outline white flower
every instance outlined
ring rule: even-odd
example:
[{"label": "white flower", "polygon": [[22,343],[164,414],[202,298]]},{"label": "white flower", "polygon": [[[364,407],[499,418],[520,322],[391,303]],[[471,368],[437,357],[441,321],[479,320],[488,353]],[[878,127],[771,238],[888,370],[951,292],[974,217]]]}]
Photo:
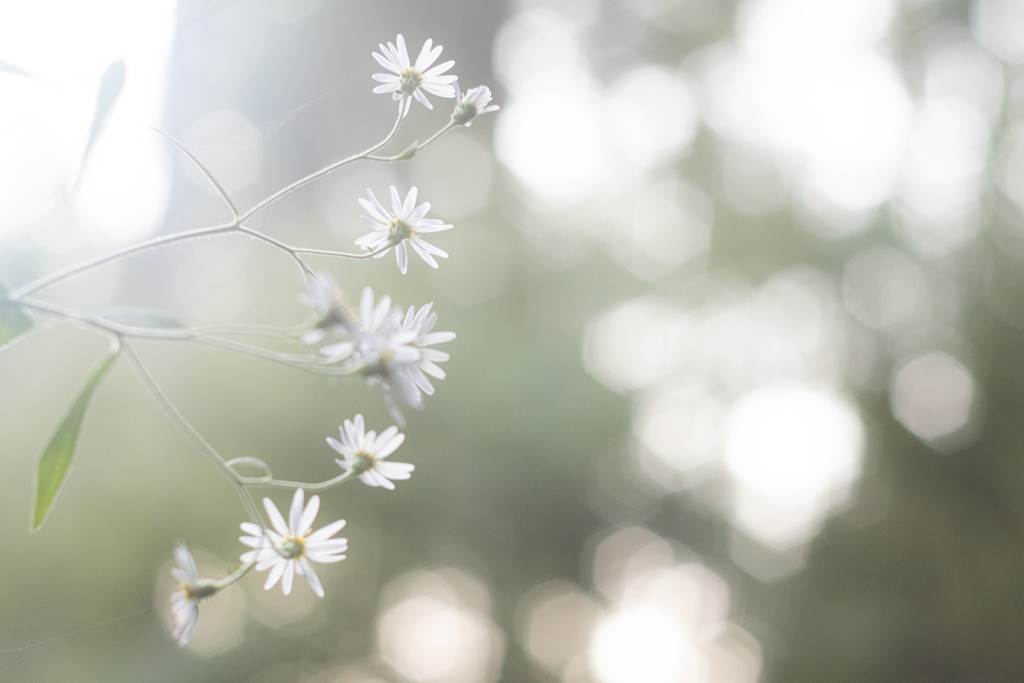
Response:
[{"label": "white flower", "polygon": [[424,372],[440,379],[445,375],[435,363],[448,360],[449,354],[426,347],[453,339],[455,335],[451,332],[429,333],[436,321],[436,314],[430,313],[431,303],[423,307],[418,314],[412,306],[404,321],[400,310],[392,306],[390,297],[385,295],[374,305],[373,290],[367,286],[362,293],[358,328],[350,333],[350,338],[340,342],[323,346],[320,350],[328,363],[347,363],[366,378],[369,385],[381,385],[390,414],[402,427],[405,423],[395,395],[405,403],[418,409],[422,407],[422,393],[432,394],[434,390]]},{"label": "white flower", "polygon": [[373,74],[372,78],[382,84],[374,88],[373,92],[380,93],[391,92],[394,100],[406,99],[403,116],[408,113],[412,96],[429,109],[434,108],[423,93],[424,90],[440,97],[450,98],[456,95],[452,84],[458,79],[454,75],[441,75],[454,65],[454,61],[448,61],[430,68],[442,51],[441,45],[432,48],[432,39],[427,39],[415,63],[411,64],[403,36],[400,33],[397,37],[397,47],[389,42],[387,46],[379,45],[382,54],[374,52],[373,56],[379,64],[393,73],[381,73]]},{"label": "white flower", "polygon": [[420,351],[419,358],[408,368],[407,372],[414,383],[424,394],[433,395],[434,387],[425,375],[429,374],[437,379],[445,379],[445,372],[436,364],[449,360],[450,355],[445,352],[427,347],[453,340],[457,335],[453,332],[431,332],[437,320],[437,314],[431,311],[432,302],[422,307],[418,313],[413,305],[407,310],[401,329],[411,339],[406,343]]},{"label": "white flower", "polygon": [[454,227],[440,220],[424,218],[431,206],[428,201],[415,206],[418,191],[415,186],[410,189],[403,204],[395,186],[391,186],[390,190],[392,211],[388,211],[376,198],[371,190],[367,189],[369,200],[360,198],[359,202],[370,215],[361,217],[365,224],[372,228],[372,232],[357,239],[356,244],[367,250],[384,249],[374,257],[381,258],[394,246],[399,267],[402,274],[407,272],[408,255],[406,245],[407,241],[427,264],[436,269],[438,265],[432,255],[448,258],[448,254],[442,250],[429,244],[419,237],[419,233],[431,233],[447,230]]},{"label": "white flower", "polygon": [[172,607],[175,624],[173,635],[177,640],[179,646],[185,646],[194,633],[199,617],[199,603],[217,592],[218,588],[213,581],[199,579],[195,563],[185,544],[179,541],[175,546],[174,554],[178,567],[171,570],[172,574],[180,583],[182,589],[172,594]]},{"label": "white flower", "polygon": [[297,489],[293,498],[287,524],[273,502],[268,498],[264,498],[264,505],[274,530],[264,529],[250,522],[242,523],[240,528],[248,535],[240,538],[241,543],[255,549],[240,555],[243,562],[257,562],[256,571],[271,569],[264,588],[269,590],[281,579],[283,594],[288,595],[291,591],[294,574],[298,574],[304,577],[317,595],[323,597],[324,591],[310,563],[334,563],[346,558],[347,538],[330,538],[345,526],[345,520],[338,520],[313,533],[312,526],[319,508],[320,500],[318,496],[312,496],[307,505],[303,506],[304,493],[302,489]]},{"label": "white flower", "polygon": [[329,330],[339,327],[343,329],[350,327],[353,323],[351,317],[339,298],[337,284],[333,277],[327,272],[321,272],[313,276],[308,277],[306,283],[307,290],[299,296],[300,301],[310,306],[320,319],[313,328],[302,335],[301,340],[307,344],[313,345],[323,340]]},{"label": "white flower", "polygon": [[364,417],[358,413],[353,420],[346,420],[340,428],[341,442],[329,436],[326,440],[331,447],[345,459],[335,459],[339,466],[346,471],[352,469],[356,471],[361,481],[370,486],[383,487],[393,491],[395,487],[392,481],[409,479],[414,468],[413,464],[382,461],[391,454],[404,442],[405,435],[399,432],[397,426],[390,426],[378,436],[375,431],[365,432]]},{"label": "white flower", "polygon": [[456,106],[452,116],[452,121],[456,124],[462,124],[469,128],[473,119],[482,114],[498,110],[499,106],[489,104],[492,97],[491,92],[487,86],[478,86],[469,90],[463,96],[457,81],[454,84],[456,102]]}]

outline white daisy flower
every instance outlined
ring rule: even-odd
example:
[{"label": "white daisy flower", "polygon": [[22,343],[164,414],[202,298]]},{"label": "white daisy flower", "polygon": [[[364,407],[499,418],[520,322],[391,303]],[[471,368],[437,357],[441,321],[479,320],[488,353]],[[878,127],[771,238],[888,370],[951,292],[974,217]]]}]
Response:
[{"label": "white daisy flower", "polygon": [[195,562],[184,543],[179,541],[175,546],[174,554],[178,567],[171,570],[172,574],[180,583],[182,589],[172,594],[172,609],[175,622],[173,633],[179,646],[185,646],[194,633],[199,617],[199,603],[217,592],[218,588],[213,581],[199,579]]},{"label": "white daisy flower", "polygon": [[365,432],[364,417],[358,413],[353,420],[346,420],[340,428],[341,442],[329,436],[326,441],[335,451],[342,455],[344,459],[336,459],[337,464],[344,470],[355,470],[362,482],[370,486],[381,487],[391,490],[395,488],[393,481],[409,479],[414,468],[413,464],[382,461],[391,454],[404,442],[405,435],[399,432],[397,426],[391,426],[378,435],[373,431]]},{"label": "white daisy flower", "polygon": [[381,54],[374,52],[373,56],[379,64],[392,73],[381,73],[373,74],[372,78],[382,84],[374,88],[373,92],[380,93],[391,92],[394,100],[406,99],[403,116],[407,114],[413,97],[429,109],[433,108],[422,91],[450,99],[455,96],[454,83],[458,77],[451,75],[443,75],[455,62],[449,61],[430,68],[442,51],[441,45],[433,47],[431,38],[426,41],[415,63],[411,64],[403,36],[400,33],[397,37],[397,47],[389,42],[386,47],[379,43]]},{"label": "white daisy flower", "polygon": [[425,394],[430,395],[434,394],[434,387],[426,376],[428,374],[437,379],[445,379],[445,372],[436,364],[449,360],[450,355],[446,352],[427,347],[453,340],[457,335],[453,332],[431,332],[437,320],[437,314],[431,311],[432,302],[422,307],[417,314],[415,306],[410,306],[403,321],[402,329],[406,336],[412,337],[407,343],[419,351],[419,358],[409,367],[407,371],[414,384]]},{"label": "white daisy flower", "polygon": [[469,127],[474,119],[479,115],[498,110],[500,106],[489,104],[492,97],[491,92],[487,86],[478,86],[469,90],[463,95],[457,81],[453,85],[455,90],[456,106],[452,116],[452,121],[456,124],[461,124]]},{"label": "white daisy flower", "polygon": [[424,218],[431,206],[428,201],[416,206],[417,188],[412,186],[403,203],[395,186],[391,186],[390,190],[392,211],[388,211],[377,199],[371,190],[367,190],[369,199],[358,198],[360,203],[370,216],[362,216],[363,223],[372,228],[372,232],[357,239],[356,244],[369,251],[384,249],[374,257],[381,258],[394,246],[398,264],[402,275],[407,272],[408,255],[406,245],[407,241],[426,263],[435,269],[439,267],[433,256],[448,257],[446,252],[424,241],[418,234],[444,231],[454,227],[440,220]]},{"label": "white daisy flower", "polygon": [[291,591],[294,575],[298,574],[305,578],[317,596],[324,597],[324,591],[310,563],[335,563],[346,558],[347,538],[330,538],[345,526],[345,520],[338,520],[313,533],[312,526],[318,511],[320,502],[319,496],[312,496],[307,505],[303,506],[304,490],[297,489],[293,498],[287,524],[275,505],[269,498],[264,498],[264,506],[274,529],[264,529],[251,522],[242,523],[241,528],[248,536],[241,537],[240,542],[254,549],[240,555],[243,562],[256,562],[256,571],[271,569],[264,588],[269,590],[281,579],[283,594],[288,595]]}]

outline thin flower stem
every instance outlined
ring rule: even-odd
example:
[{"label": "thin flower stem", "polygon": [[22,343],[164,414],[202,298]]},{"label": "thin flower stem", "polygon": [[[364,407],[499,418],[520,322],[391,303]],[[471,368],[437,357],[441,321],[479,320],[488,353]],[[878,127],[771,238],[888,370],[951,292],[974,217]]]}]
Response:
[{"label": "thin flower stem", "polygon": [[17,300],[69,278],[91,269],[133,254],[174,243],[233,232],[239,229],[237,224],[227,224],[208,227],[176,233],[155,238],[130,246],[120,249],[84,262],[39,279],[15,290],[10,293],[10,298]]},{"label": "thin flower stem", "polygon": [[450,121],[448,124],[422,143],[416,145],[413,150],[405,150],[397,155],[385,156],[370,155],[366,157],[369,160],[390,162],[404,160],[410,158],[412,154],[425,148],[434,142],[445,134],[460,125]]},{"label": "thin flower stem", "polygon": [[240,216],[237,222],[242,223],[254,216],[276,201],[293,191],[319,178],[332,172],[341,167],[364,158],[368,158],[375,152],[387,145],[397,133],[403,118],[403,103],[399,102],[398,114],[392,129],[384,139],[364,151],[336,162],[298,180],[280,190],[258,203]]},{"label": "thin flower stem", "polygon": [[311,483],[297,482],[273,479],[269,481],[253,478],[249,485],[263,487],[293,489],[301,488],[307,491],[320,491],[332,488],[350,479],[355,473],[355,469],[350,469],[345,472],[331,479],[318,483]]},{"label": "thin flower stem", "polygon": [[154,399],[171,420],[188,438],[216,469],[220,471],[235,487],[244,506],[253,522],[262,526],[262,521],[257,508],[244,484],[239,480],[239,476],[178,410],[159,386],[147,369],[128,340],[121,339],[123,350],[140,379]]},{"label": "thin flower stem", "polygon": [[333,376],[347,376],[359,373],[360,367],[346,367],[334,368],[319,364],[312,358],[277,352],[236,341],[205,335],[191,329],[158,329],[130,327],[92,317],[66,309],[55,304],[39,302],[0,300],[0,306],[15,306],[55,316],[123,338],[138,338],[159,341],[190,341],[208,346],[230,350],[264,360],[272,361],[320,375]]},{"label": "thin flower stem", "polygon": [[298,254],[297,250],[259,231],[249,228],[240,224],[238,230],[254,238],[265,242],[285,252],[291,256],[301,268],[305,277],[313,277],[314,273],[310,267]]},{"label": "thin flower stem", "polygon": [[219,195],[228,206],[232,214],[232,218],[236,224],[238,223],[239,213],[236,206],[224,187],[219,183],[215,177],[196,156],[191,153],[186,147],[169,134],[159,128],[153,127],[153,129],[165,137],[183,153],[187,156],[213,186]]},{"label": "thin flower stem", "polygon": [[301,324],[287,327],[277,327],[268,325],[250,324],[226,324],[197,326],[190,329],[198,336],[234,335],[264,337],[292,341],[298,341],[297,336],[308,330],[316,324],[316,320],[310,320]]}]

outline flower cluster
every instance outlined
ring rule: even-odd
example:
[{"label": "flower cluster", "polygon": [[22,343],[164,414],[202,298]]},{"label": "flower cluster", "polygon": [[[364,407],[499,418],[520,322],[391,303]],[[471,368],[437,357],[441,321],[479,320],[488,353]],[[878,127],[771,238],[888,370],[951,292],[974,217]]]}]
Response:
[{"label": "flower cluster", "polygon": [[398,400],[417,409],[422,408],[422,394],[433,395],[434,388],[427,375],[442,380],[446,373],[436,364],[449,360],[449,354],[429,347],[453,340],[456,336],[454,332],[432,332],[437,319],[430,302],[417,311],[415,306],[410,306],[404,316],[399,308],[393,307],[390,296],[384,295],[375,303],[372,287],[365,287],[362,293],[358,319],[335,324],[330,328],[340,340],[322,346],[319,350],[326,363],[346,365],[366,378],[368,384],[381,386],[388,407],[393,417],[401,425],[405,423]]},{"label": "flower cluster", "polygon": [[[368,430],[362,413],[342,422],[338,439],[327,437],[327,444],[339,457],[334,459],[342,474],[314,485],[275,480],[268,465],[252,457],[220,462],[242,491],[253,519],[241,524],[242,567],[222,580],[199,579],[196,563],[184,544],[179,542],[174,551],[177,566],[171,571],[181,588],[172,595],[173,634],[179,645],[186,645],[197,627],[200,604],[253,570],[267,573],[264,588],[269,590],[280,583],[283,594],[290,595],[296,575],[302,577],[319,598],[326,593],[313,565],[336,563],[346,558],[348,540],[335,536],[347,523],[340,519],[314,530],[321,499],[317,494],[306,499],[306,490],[324,490],[356,477],[367,486],[395,490],[396,482],[410,479],[415,465],[387,460],[404,442],[402,404],[422,409],[424,395],[434,394],[432,380],[445,379],[439,363],[449,360],[449,354],[433,347],[456,338],[453,332],[434,332],[437,316],[431,303],[401,311],[386,294],[376,300],[371,286],[363,288],[356,315],[347,308],[335,279],[328,273],[313,273],[298,255],[308,250],[286,248],[305,270],[307,287],[300,300],[314,310],[317,319],[298,338],[316,351],[315,356],[292,356],[286,360],[309,364],[324,373],[355,375],[380,388],[395,424],[379,432]],[[478,115],[497,110],[485,85],[462,92],[455,76],[447,73],[453,61],[434,65],[443,49],[427,40],[413,63],[401,34],[395,43],[382,44],[373,56],[388,72],[374,74],[376,93],[390,93],[401,109],[394,130],[408,114],[413,98],[432,110],[427,94],[456,100],[449,123],[423,145],[413,145],[413,152],[457,126],[469,126]],[[424,240],[422,236],[451,229],[452,225],[428,216],[430,202],[417,203],[418,188],[410,188],[403,199],[395,185],[390,187],[390,207],[379,201],[370,189],[359,201],[367,215],[361,218],[372,231],[355,241],[364,251],[357,255],[315,251],[340,256],[381,258],[394,248],[400,272],[406,275],[410,248],[430,266],[438,269],[436,257],[447,258],[449,254]],[[264,519],[246,488],[258,485],[293,490],[287,521],[271,498],[263,498]],[[243,477],[233,470],[240,463],[261,468],[261,477]],[[393,132],[374,151],[390,141]],[[390,160],[409,158],[404,153]]]}]

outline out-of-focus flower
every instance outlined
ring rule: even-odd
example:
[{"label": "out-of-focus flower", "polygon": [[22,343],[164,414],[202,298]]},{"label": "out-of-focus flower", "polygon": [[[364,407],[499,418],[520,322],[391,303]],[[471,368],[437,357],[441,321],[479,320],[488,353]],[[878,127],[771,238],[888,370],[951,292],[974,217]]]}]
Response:
[{"label": "out-of-focus flower", "polygon": [[339,290],[336,281],[328,272],[320,272],[306,279],[307,290],[299,296],[300,301],[310,306],[320,319],[313,328],[302,335],[301,340],[307,344],[312,345],[322,341],[329,330],[336,328],[347,329],[351,328],[354,322],[342,303],[338,294]]},{"label": "out-of-focus flower", "polygon": [[392,211],[388,211],[376,198],[371,190],[367,189],[369,200],[360,198],[359,202],[370,215],[361,218],[374,231],[356,240],[356,244],[367,250],[384,249],[374,257],[381,258],[394,246],[398,264],[403,275],[407,272],[408,256],[406,246],[407,241],[427,264],[436,269],[438,265],[432,255],[448,258],[448,254],[442,250],[429,244],[419,237],[419,233],[429,233],[447,230],[454,227],[440,220],[424,218],[431,206],[428,201],[416,206],[417,187],[410,189],[403,204],[395,186],[390,187]]},{"label": "out-of-focus flower", "polygon": [[491,92],[488,87],[483,85],[472,88],[463,95],[457,81],[453,83],[455,91],[456,103],[451,122],[469,127],[474,119],[479,115],[498,110],[500,106],[489,104],[492,97]]},{"label": "out-of-focus flower", "polygon": [[344,458],[335,460],[343,470],[354,470],[362,482],[370,486],[381,487],[394,491],[393,481],[409,479],[414,468],[413,464],[396,462],[382,462],[385,458],[392,454],[404,441],[405,435],[398,431],[398,426],[392,426],[386,429],[379,435],[373,430],[366,432],[363,415],[357,414],[353,420],[345,420],[340,429],[341,442],[329,436],[326,442]]},{"label": "out-of-focus flower", "polygon": [[173,634],[179,646],[186,645],[194,633],[199,617],[199,602],[217,593],[218,589],[214,581],[199,579],[195,562],[184,543],[179,541],[175,546],[174,554],[178,567],[172,569],[172,574],[180,583],[182,589],[172,594],[172,607],[175,624]]},{"label": "out-of-focus flower", "polygon": [[397,47],[391,43],[379,45],[382,55],[374,51],[373,56],[379,64],[393,73],[381,73],[373,74],[373,79],[383,84],[374,88],[373,92],[378,93],[392,92],[394,100],[405,99],[405,108],[402,116],[408,113],[413,96],[429,109],[433,108],[423,91],[445,98],[455,97],[454,83],[458,77],[443,74],[454,65],[454,61],[448,61],[430,68],[442,51],[442,46],[433,47],[431,38],[426,41],[414,64],[410,60],[403,36],[397,35]]},{"label": "out-of-focus flower", "polygon": [[346,558],[347,538],[330,538],[344,527],[346,520],[338,520],[313,533],[312,526],[319,509],[319,496],[312,496],[307,505],[303,506],[304,490],[297,489],[293,498],[287,524],[275,505],[269,498],[264,498],[264,506],[274,529],[264,529],[251,522],[242,523],[241,528],[248,536],[241,537],[240,542],[254,549],[241,554],[242,562],[256,562],[256,571],[271,569],[264,587],[269,590],[281,579],[283,594],[288,595],[291,591],[294,575],[303,576],[317,595],[323,598],[324,592],[322,586],[310,563],[335,563]]}]

